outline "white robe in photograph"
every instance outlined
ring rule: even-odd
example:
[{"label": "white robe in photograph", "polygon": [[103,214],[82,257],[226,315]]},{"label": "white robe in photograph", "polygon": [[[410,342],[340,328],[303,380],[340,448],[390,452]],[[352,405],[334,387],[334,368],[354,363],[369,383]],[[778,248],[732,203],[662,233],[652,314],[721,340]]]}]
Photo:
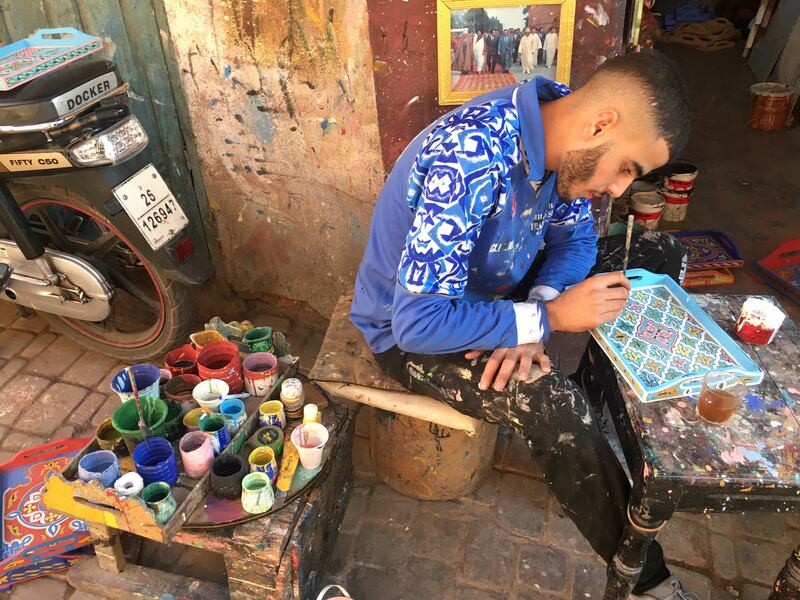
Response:
[{"label": "white robe in photograph", "polygon": [[479,73],[483,71],[485,60],[485,41],[483,37],[477,38],[477,35],[473,45],[473,53],[476,66],[476,71]]},{"label": "white robe in photograph", "polygon": [[541,47],[541,42],[539,37],[536,33],[523,36],[520,42],[519,51],[522,63],[522,67],[524,71],[532,71],[536,65],[538,51]]},{"label": "white robe in photograph", "polygon": [[548,32],[545,38],[544,45],[546,53],[546,63],[547,67],[551,67],[555,59],[556,51],[558,47],[558,34],[553,32]]}]

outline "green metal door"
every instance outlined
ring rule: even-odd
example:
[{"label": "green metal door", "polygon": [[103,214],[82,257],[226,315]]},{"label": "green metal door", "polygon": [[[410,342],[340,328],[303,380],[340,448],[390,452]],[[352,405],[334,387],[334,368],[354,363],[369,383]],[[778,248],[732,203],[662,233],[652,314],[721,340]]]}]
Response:
[{"label": "green metal door", "polygon": [[116,63],[123,78],[130,86],[131,110],[143,124],[150,138],[149,150],[152,161],[170,184],[173,191],[200,231],[204,231],[201,206],[206,205],[199,171],[194,178],[184,135],[191,129],[161,0],[0,0],[0,46],[28,37],[39,28],[70,26],[103,38],[106,58]]}]

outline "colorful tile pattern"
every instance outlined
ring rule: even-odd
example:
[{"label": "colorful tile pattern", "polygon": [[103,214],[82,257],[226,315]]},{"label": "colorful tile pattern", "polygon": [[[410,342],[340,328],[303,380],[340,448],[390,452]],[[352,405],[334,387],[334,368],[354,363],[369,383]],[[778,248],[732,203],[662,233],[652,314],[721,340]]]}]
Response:
[{"label": "colorful tile pattern", "polygon": [[733,371],[747,383],[757,383],[763,376],[760,370],[729,336],[713,322],[689,296],[667,277],[636,269],[629,271],[633,288],[626,307],[618,318],[592,331],[594,337],[641,400],[646,402],[676,397],[699,391],[703,375],[711,370]]},{"label": "colorful tile pattern", "polygon": [[742,267],[744,263],[733,241],[721,232],[711,231],[689,231],[677,233],[675,236],[687,253],[687,267],[688,271],[713,268]]}]

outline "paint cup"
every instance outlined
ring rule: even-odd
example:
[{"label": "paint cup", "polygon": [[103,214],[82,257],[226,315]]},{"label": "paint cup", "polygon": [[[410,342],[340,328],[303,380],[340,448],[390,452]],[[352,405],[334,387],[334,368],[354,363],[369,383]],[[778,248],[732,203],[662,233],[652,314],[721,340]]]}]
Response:
[{"label": "paint cup", "polygon": [[[121,433],[130,451],[143,438],[138,424],[139,420],[138,411],[134,400],[128,400],[115,410],[111,417],[114,428]],[[165,435],[164,423],[168,412],[168,408],[164,400],[149,398],[139,398],[144,420],[150,435],[161,437]]]},{"label": "paint cup", "polygon": [[156,521],[164,525],[175,512],[177,505],[171,491],[171,486],[165,482],[153,482],[145,487],[141,493],[141,497],[145,501],[148,508],[152,510],[155,514]]},{"label": "paint cup", "polygon": [[285,428],[287,422],[283,404],[279,401],[275,400],[271,400],[261,404],[259,408],[259,425],[262,427],[273,425],[281,429]]},{"label": "paint cup", "polygon": [[241,368],[238,349],[236,345],[226,341],[210,343],[199,352],[197,360],[198,374],[203,380],[214,379],[220,379],[227,383],[232,394],[238,394],[243,388],[243,383],[241,375]]},{"label": "paint cup", "polygon": [[202,415],[199,421],[199,430],[206,433],[210,436],[215,455],[219,455],[229,442],[230,438],[224,417],[219,414],[211,413],[213,414]]},{"label": "paint cup", "polygon": [[745,301],[735,326],[736,333],[743,341],[757,345],[769,344],[775,337],[786,316],[778,307],[768,300],[760,298],[750,298]]},{"label": "paint cup", "polygon": [[111,418],[107,418],[96,428],[95,438],[100,449],[105,450],[114,451],[118,453],[125,448],[123,441],[122,434],[114,428]]},{"label": "paint cup", "polygon": [[280,396],[281,401],[283,405],[288,419],[295,419],[302,418],[305,399],[304,389],[301,381],[296,378],[288,378],[282,382]]},{"label": "paint cup", "polygon": [[261,514],[268,511],[272,506],[274,502],[274,494],[271,483],[267,475],[261,472],[252,472],[244,477],[242,481],[242,489],[241,500],[243,509],[250,514]]},{"label": "paint cup", "polygon": [[[142,364],[136,364],[130,367],[133,373],[140,399],[147,398],[157,399],[160,397],[159,390],[159,386],[161,375],[160,370],[156,365],[144,363]],[[123,369],[112,377],[111,388],[120,398],[122,402],[133,399],[132,387],[128,375],[127,370]]]},{"label": "paint cup", "polygon": [[703,383],[696,407],[698,416],[707,422],[713,424],[720,424],[729,420],[736,411],[747,393],[747,388],[736,375],[728,372],[716,371],[710,371],[704,376]]},{"label": "paint cup", "polygon": [[311,403],[305,405],[303,411],[303,423],[308,423],[312,422],[321,423],[321,415],[318,408],[316,404]]},{"label": "paint cup", "polygon": [[663,196],[665,203],[661,217],[664,221],[675,222],[683,221],[686,217],[688,209],[688,205],[690,200],[690,193],[682,191],[673,191],[665,188],[661,188],[659,193]]},{"label": "paint cup", "polygon": [[166,439],[172,442],[176,441],[181,438],[185,431],[185,428],[183,422],[183,414],[181,405],[176,402],[169,400],[166,401],[168,410],[164,425]]},{"label": "paint cup", "polygon": [[692,191],[698,172],[697,167],[693,164],[686,162],[677,162],[673,163],[669,163],[666,167],[668,174],[663,177],[663,185],[664,189],[672,191],[680,191],[688,193]]},{"label": "paint cup", "polygon": [[212,410],[205,408],[196,408],[189,411],[183,416],[183,422],[187,432],[195,431],[199,431],[199,419],[205,414],[212,414]]},{"label": "paint cup", "polygon": [[250,472],[261,472],[266,474],[273,484],[277,478],[278,472],[278,466],[275,455],[273,450],[267,446],[262,446],[253,450],[248,457],[248,462],[250,466]]},{"label": "paint cup", "polygon": [[223,401],[220,405],[220,413],[225,420],[231,439],[247,419],[244,403],[239,399],[231,398]]},{"label": "paint cup", "polygon": [[197,480],[204,475],[210,468],[214,459],[214,451],[211,437],[206,433],[198,431],[188,433],[181,438],[179,445],[182,463],[186,475]]},{"label": "paint cup", "polygon": [[144,483],[142,478],[137,472],[129,472],[124,474],[116,480],[113,487],[119,497],[134,497],[139,495],[142,491],[144,487]]},{"label": "paint cup", "polygon": [[135,448],[133,454],[134,465],[146,485],[156,482],[166,482],[171,488],[178,480],[178,471],[174,451],[169,441],[160,437],[149,437],[146,443],[139,443]]},{"label": "paint cup", "polygon": [[634,220],[639,222],[648,229],[653,229],[657,228],[665,203],[663,196],[657,192],[638,192],[632,195],[631,211],[634,216]]},{"label": "paint cup", "polygon": [[80,459],[78,467],[78,475],[81,480],[85,482],[96,480],[106,488],[112,487],[114,483],[120,476],[120,469],[118,460],[116,456],[113,452],[106,450],[98,450],[87,454]]},{"label": "paint cup", "polygon": [[268,395],[277,380],[278,374],[278,361],[276,357],[268,352],[257,352],[245,358],[242,362],[244,383],[246,391],[254,396],[262,397]]},{"label": "paint cup", "polygon": [[225,454],[217,457],[212,465],[210,479],[210,484],[212,491],[217,497],[225,499],[235,499],[241,497],[242,485],[242,481],[248,473],[248,468],[243,459],[238,454]]},{"label": "paint cup", "polygon": [[272,449],[276,458],[281,456],[283,450],[284,440],[284,435],[283,430],[276,426],[267,426],[259,429],[247,440],[247,447],[252,450],[259,447],[266,446]]},{"label": "paint cup", "polygon": [[168,352],[165,356],[164,361],[166,368],[171,372],[173,376],[190,374],[197,375],[197,361],[198,351],[189,343]]},{"label": "paint cup", "polygon": [[225,338],[218,331],[212,330],[203,331],[190,334],[190,340],[197,350],[199,352],[207,345],[212,343],[225,341]]},{"label": "paint cup", "polygon": [[185,374],[175,376],[165,385],[164,392],[164,397],[168,399],[179,403],[184,414],[191,410],[197,406],[192,395],[193,389],[202,381],[197,375]]},{"label": "paint cup", "polygon": [[271,327],[259,327],[248,330],[243,336],[243,340],[248,346],[253,354],[262,352],[271,353],[274,351],[274,346],[272,338],[273,332]]},{"label": "paint cup", "polygon": [[192,393],[193,398],[200,407],[209,409],[213,412],[218,412],[219,406],[222,402],[224,397],[230,393],[228,384],[225,381],[217,379],[209,379],[198,384],[194,389]]},{"label": "paint cup", "polygon": [[292,431],[291,436],[292,443],[297,447],[301,465],[306,469],[313,469],[317,468],[321,465],[322,459],[323,449],[329,438],[329,433],[326,427],[318,423],[309,423],[305,424],[301,424]]}]

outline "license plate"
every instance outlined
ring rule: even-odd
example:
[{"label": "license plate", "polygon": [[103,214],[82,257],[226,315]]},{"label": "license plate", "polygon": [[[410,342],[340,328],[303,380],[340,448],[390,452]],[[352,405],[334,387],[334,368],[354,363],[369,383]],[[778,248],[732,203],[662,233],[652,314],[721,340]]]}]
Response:
[{"label": "license plate", "polygon": [[127,180],[113,189],[113,193],[153,250],[157,250],[173,238],[189,223],[183,210],[154,166],[150,164]]}]

